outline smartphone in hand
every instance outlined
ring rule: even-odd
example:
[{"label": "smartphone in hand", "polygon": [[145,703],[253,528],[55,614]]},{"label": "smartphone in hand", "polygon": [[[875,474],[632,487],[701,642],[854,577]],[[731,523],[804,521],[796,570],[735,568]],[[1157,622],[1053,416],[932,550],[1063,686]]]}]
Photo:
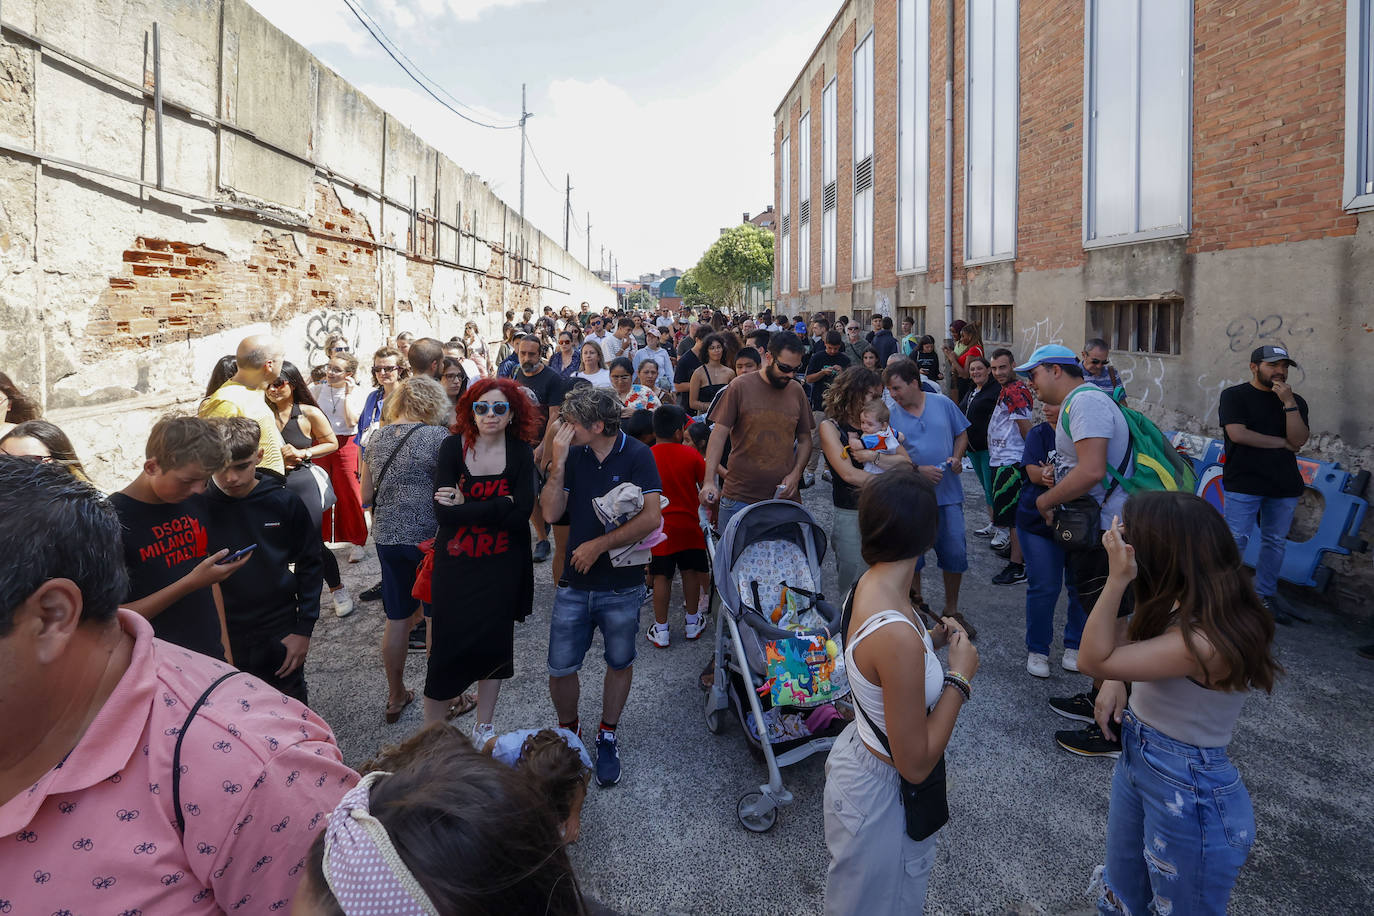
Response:
[{"label": "smartphone in hand", "polygon": [[258,545],[255,543],[247,546],[226,556],[220,560],[216,562],[216,565],[227,565],[236,561],[252,552]]}]

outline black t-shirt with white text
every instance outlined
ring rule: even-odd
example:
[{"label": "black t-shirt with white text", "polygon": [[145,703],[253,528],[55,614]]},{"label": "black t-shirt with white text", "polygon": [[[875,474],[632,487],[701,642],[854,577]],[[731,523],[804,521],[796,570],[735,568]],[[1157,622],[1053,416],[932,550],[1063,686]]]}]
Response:
[{"label": "black t-shirt with white text", "polygon": [[[130,589],[125,601],[140,600],[178,581],[193,570],[207,555],[209,542],[205,498],[197,495],[175,504],[147,504],[121,492],[109,497],[121,521],[124,558],[130,581]],[[164,609],[151,620],[156,637],[194,651],[222,660],[221,628],[211,589],[207,587],[192,592]]]},{"label": "black t-shirt with white text", "polygon": [[[1287,415],[1279,398],[1270,390],[1262,390],[1247,382],[1226,389],[1220,395],[1219,418],[1225,441],[1225,460],[1223,464],[1223,485],[1227,491],[1264,497],[1287,498],[1300,496],[1305,486],[1298,468],[1295,453],[1286,447],[1262,448],[1235,443],[1224,432],[1228,424],[1240,424],[1261,435],[1285,438]],[[1295,395],[1300,417],[1308,425],[1308,405],[1302,397]]]}]

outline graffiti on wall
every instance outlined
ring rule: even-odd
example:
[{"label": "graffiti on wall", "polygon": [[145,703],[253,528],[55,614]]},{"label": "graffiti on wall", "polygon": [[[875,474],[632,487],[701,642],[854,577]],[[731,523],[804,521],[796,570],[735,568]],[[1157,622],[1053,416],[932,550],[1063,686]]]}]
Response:
[{"label": "graffiti on wall", "polygon": [[[1280,346],[1290,349],[1296,347],[1313,336],[1315,330],[1306,320],[1307,315],[1289,319],[1276,313],[1263,316],[1247,315],[1234,319],[1228,324],[1225,332],[1231,352],[1248,354],[1256,347],[1267,345]],[[1295,386],[1301,385],[1305,380],[1305,371],[1298,364],[1290,372],[1289,382]]]},{"label": "graffiti on wall", "polygon": [[1112,365],[1117,369],[1129,397],[1132,401],[1162,403],[1164,399],[1164,382],[1166,371],[1164,359],[1146,354],[1123,353],[1112,357]]},{"label": "graffiti on wall", "polygon": [[320,310],[310,315],[307,321],[306,334],[307,364],[312,367],[325,363],[328,359],[325,349],[327,341],[334,336],[342,336],[356,350],[359,343],[359,325],[356,312],[350,311],[342,311]]},{"label": "graffiti on wall", "polygon": [[1061,345],[1065,342],[1062,337],[1064,326],[1063,322],[1047,317],[1038,320],[1035,325],[1022,328],[1022,356],[1028,355],[1040,346],[1052,344]]},{"label": "graffiti on wall", "polygon": [[879,293],[875,295],[873,302],[873,314],[886,317],[892,316],[892,311],[890,299],[885,293]]}]

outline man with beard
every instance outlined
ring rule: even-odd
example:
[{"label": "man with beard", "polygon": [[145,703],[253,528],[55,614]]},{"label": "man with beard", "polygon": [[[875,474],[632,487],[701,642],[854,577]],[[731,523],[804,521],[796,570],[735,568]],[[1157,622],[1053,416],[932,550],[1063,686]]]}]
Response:
[{"label": "man with beard", "polygon": [[[544,448],[544,434],[549,422],[557,419],[565,393],[564,381],[558,373],[547,368],[540,356],[540,341],[536,335],[530,334],[518,339],[515,346],[518,368],[513,377],[533,403],[541,418],[538,432],[541,441],[535,451],[536,467],[541,466]],[[531,519],[537,534],[533,555],[534,562],[543,562],[549,559],[552,549],[549,539],[549,527],[537,499]]]},{"label": "man with beard", "polygon": [[[722,532],[732,516],[749,504],[778,497],[798,501],[802,475],[811,451],[812,414],[804,390],[795,377],[804,367],[804,344],[790,330],[772,334],[763,369],[732,380],[708,414],[712,429],[707,449],[705,483],[699,496],[704,507],[720,499],[719,528]],[[722,492],[716,477],[727,440],[731,443],[729,472]]]},{"label": "man with beard", "polygon": [[1291,616],[1275,604],[1278,574],[1283,562],[1289,528],[1304,485],[1295,456],[1309,439],[1308,404],[1288,385],[1288,368],[1297,366],[1284,347],[1262,346],[1253,350],[1250,360],[1251,380],[1222,391],[1218,414],[1225,436],[1225,461],[1223,465],[1225,519],[1243,555],[1257,523],[1263,540],[1255,568],[1254,589],[1279,624],[1292,624]]}]

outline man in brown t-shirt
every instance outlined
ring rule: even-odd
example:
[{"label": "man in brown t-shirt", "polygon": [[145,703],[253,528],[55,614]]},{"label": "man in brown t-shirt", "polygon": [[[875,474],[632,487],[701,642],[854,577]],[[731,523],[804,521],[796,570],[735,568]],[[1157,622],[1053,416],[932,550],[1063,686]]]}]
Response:
[{"label": "man in brown t-shirt", "polygon": [[[812,449],[810,436],[813,424],[810,406],[796,374],[804,369],[804,345],[794,333],[784,331],[771,336],[763,370],[735,378],[721,395],[708,417],[713,426],[707,449],[705,483],[700,492],[701,504],[708,506],[720,499],[718,530],[723,531],[733,515],[748,504],[779,497],[800,502],[799,489],[802,473]],[[729,468],[722,493],[716,479],[727,439],[731,447]]]}]

